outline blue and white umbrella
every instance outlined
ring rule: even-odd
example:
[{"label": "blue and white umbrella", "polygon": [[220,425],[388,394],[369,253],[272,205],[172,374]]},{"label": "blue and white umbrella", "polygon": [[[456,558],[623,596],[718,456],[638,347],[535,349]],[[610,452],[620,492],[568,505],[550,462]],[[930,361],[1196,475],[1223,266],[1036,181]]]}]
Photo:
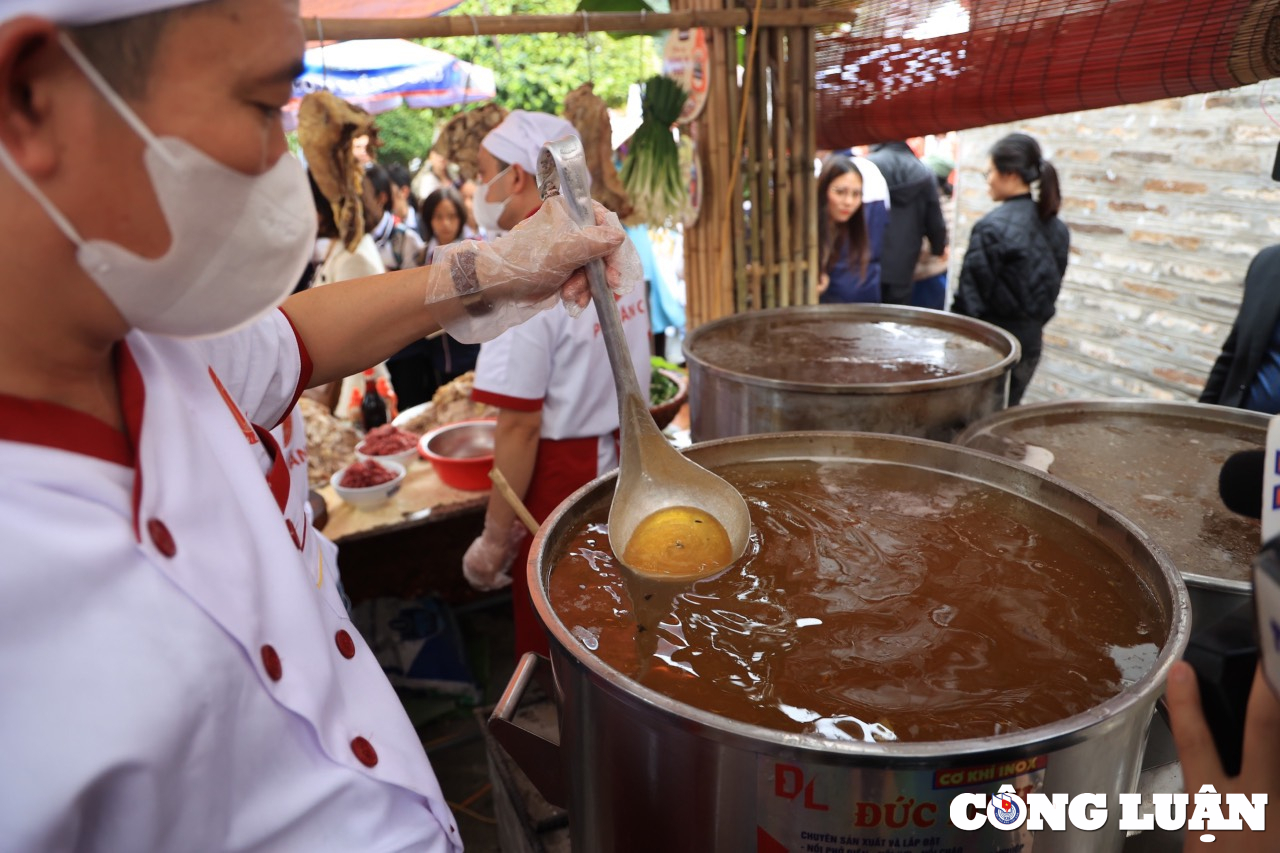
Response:
[{"label": "blue and white umbrella", "polygon": [[338,97],[375,114],[403,105],[413,108],[433,108],[480,101],[494,97],[496,93],[494,73],[491,69],[469,63],[447,53],[399,39],[378,39],[341,42],[308,49],[304,59],[305,71],[295,82],[289,110],[295,113],[301,98],[312,91],[328,90]]}]

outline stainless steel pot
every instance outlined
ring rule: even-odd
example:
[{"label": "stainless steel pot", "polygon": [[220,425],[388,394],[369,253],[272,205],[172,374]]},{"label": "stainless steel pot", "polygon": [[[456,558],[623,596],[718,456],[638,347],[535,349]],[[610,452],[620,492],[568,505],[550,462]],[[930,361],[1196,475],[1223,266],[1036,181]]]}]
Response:
[{"label": "stainless steel pot", "polygon": [[969,426],[955,443],[1025,462],[1073,483],[1123,513],[1166,551],[1188,585],[1194,623],[1206,626],[1248,599],[1250,562],[1260,546],[1258,523],[1227,511],[1218,494],[1218,475],[1224,461],[1236,451],[1264,447],[1269,416],[1245,410],[1195,403],[1118,399],[1027,405],[995,413]]},{"label": "stainless steel pot", "polygon": [[[1116,797],[1136,785],[1142,746],[1167,671],[1186,646],[1189,619],[1186,590],[1173,566],[1138,528],[1074,486],[1026,467],[951,445],[883,435],[814,432],[747,437],[691,447],[688,455],[711,470],[738,462],[799,459],[828,462],[875,461],[905,465],[989,484],[1020,500],[1036,503],[1089,532],[1122,558],[1149,589],[1164,618],[1152,633],[1162,647],[1152,669],[1117,695],[1083,713],[1046,726],[1000,736],[938,743],[837,742],[813,735],[788,734],[731,720],[681,703],[640,685],[609,667],[582,646],[550,606],[546,590],[553,563],[588,513],[612,497],[613,475],[593,481],[562,504],[535,536],[528,571],[533,602],[549,633],[555,688],[560,704],[560,744],[542,741],[526,752],[530,775],[559,768],[565,781],[575,851],[784,851],[869,849],[865,840],[930,842],[930,850],[995,851],[1033,841],[1035,851],[1119,852],[1124,842]],[[1103,829],[1034,832],[1034,838],[989,826],[969,833],[955,828],[948,819],[951,800],[962,791],[993,794],[1003,782],[1042,793],[1106,794],[1109,820]],[[505,719],[515,701],[508,695],[496,715],[495,727],[510,735]],[[528,656],[515,683],[528,679],[533,656]],[[857,848],[834,839],[858,837]]]},{"label": "stainless steel pot", "polygon": [[683,345],[690,377],[691,434],[694,442],[740,435],[803,430],[850,430],[906,435],[949,441],[969,423],[1006,407],[1010,372],[1021,356],[1015,337],[994,325],[951,313],[902,306],[858,304],[785,308],[739,314],[703,325],[691,332]]}]

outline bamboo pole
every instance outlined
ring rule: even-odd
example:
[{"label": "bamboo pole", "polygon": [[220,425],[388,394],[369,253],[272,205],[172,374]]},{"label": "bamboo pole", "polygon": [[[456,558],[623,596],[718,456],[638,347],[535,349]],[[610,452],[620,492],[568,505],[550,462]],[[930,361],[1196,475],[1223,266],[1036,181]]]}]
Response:
[{"label": "bamboo pole", "polygon": [[760,259],[762,267],[764,309],[778,307],[780,303],[774,272],[776,261],[776,235],[774,214],[778,201],[774,185],[772,162],[777,153],[770,130],[772,117],[771,93],[772,83],[771,70],[773,63],[772,59],[771,40],[768,33],[763,33],[760,37],[757,50],[755,96],[758,107],[761,158],[760,169],[761,174],[759,204],[759,216],[753,220],[760,233],[762,248]]},{"label": "bamboo pole", "polygon": [[[708,82],[708,95],[702,114],[686,128],[701,152],[703,195],[703,207],[698,222],[684,232],[686,279],[686,325],[691,331],[714,317],[714,288],[712,278],[713,265],[709,261],[709,232],[719,226],[718,201],[721,169],[715,157],[716,144],[715,94],[724,84],[713,75]],[[680,0],[681,12],[701,13],[709,0]]]},{"label": "bamboo pole", "polygon": [[[805,69],[804,57],[804,31],[801,27],[787,29],[791,121],[788,130],[788,162],[790,166],[793,204],[791,243],[792,278],[790,283],[793,305],[807,305],[805,289],[806,266],[805,249],[805,225],[807,221],[808,189],[807,174],[812,172],[811,158],[807,157],[803,141],[806,137],[806,94],[814,85],[805,86],[802,75]],[[789,0],[791,6],[798,10],[799,0]]]},{"label": "bamboo pole", "polygon": [[[735,184],[733,135],[737,124],[729,119],[732,113],[731,104],[737,92],[736,76],[724,79],[714,93],[713,129],[716,139],[715,161],[720,169],[719,181],[717,223],[725,223],[729,227],[720,229],[721,238],[709,241],[709,259],[711,263],[712,312],[709,319],[718,319],[732,313],[733,267],[734,253],[731,245],[722,245],[720,240],[732,244],[734,212],[729,189]],[[719,29],[707,33],[715,41],[710,47],[710,64],[713,69],[726,69],[729,60],[730,34],[733,30]]]},{"label": "bamboo pole", "polygon": [[[746,249],[749,259],[749,302],[738,306],[739,311],[762,309],[762,285],[763,273],[762,264],[764,240],[760,220],[767,188],[763,163],[767,162],[767,146],[760,130],[765,121],[764,115],[760,108],[760,100],[758,95],[747,101],[747,157],[745,170],[748,180],[751,205],[746,230],[749,236]],[[759,92],[759,79],[753,81],[754,91]],[[758,56],[757,64],[753,72],[753,77],[759,76]]]},{"label": "bamboo pole", "polygon": [[775,46],[775,73],[773,78],[774,190],[778,203],[775,208],[777,220],[776,232],[779,264],[777,277],[780,305],[785,308],[792,304],[790,285],[791,264],[790,251],[790,223],[792,202],[789,164],[790,154],[787,140],[788,92],[789,81],[786,72],[786,47],[785,30],[775,29],[769,32]]},{"label": "bamboo pole", "polygon": [[[709,322],[722,316],[720,272],[720,259],[723,253],[720,243],[721,226],[725,216],[724,195],[729,165],[728,154],[729,143],[725,134],[724,98],[729,81],[718,80],[716,85],[709,93],[702,124],[711,144],[711,168],[713,172],[715,190],[712,195],[712,215],[702,235],[704,280],[703,294],[705,303],[703,321]],[[711,68],[720,67],[715,60],[719,53],[719,30],[708,29],[706,33],[709,40],[708,50]],[[723,9],[724,0],[697,0],[695,6],[702,12]]]},{"label": "bamboo pole", "polygon": [[[733,250],[731,257],[733,266],[731,282],[732,289],[726,308],[726,314],[735,314],[745,310],[747,286],[745,217],[743,209],[745,190],[749,183],[748,169],[739,167],[733,192],[734,208],[731,214]],[[725,59],[722,68],[730,89],[729,106],[729,127],[737,128],[743,112],[749,106],[741,101],[742,88],[737,83],[738,51],[738,32],[736,28],[722,31],[727,41]],[[730,150],[733,157],[743,158],[750,147],[744,139],[743,151]]]},{"label": "bamboo pole", "polygon": [[805,130],[803,151],[805,159],[806,177],[805,181],[807,202],[805,220],[807,224],[805,247],[806,269],[805,304],[817,304],[818,256],[818,210],[817,183],[813,168],[816,150],[816,92],[813,83],[816,79],[816,57],[815,34],[813,28],[806,28],[802,36],[804,66],[803,79],[810,82],[805,94]]},{"label": "bamboo pole", "polygon": [[701,162],[704,168],[701,177],[703,185],[703,204],[697,224],[684,230],[684,242],[686,277],[686,328],[691,330],[703,324],[707,313],[705,291],[708,273],[706,261],[705,241],[703,237],[707,222],[711,221],[716,207],[713,193],[714,170],[708,150],[710,142],[704,126],[700,121],[688,129],[700,151]]},{"label": "bamboo pole", "polygon": [[[303,18],[304,31],[308,40],[341,40],[395,38],[430,38],[551,33],[614,32],[651,32],[695,28],[720,29],[744,27],[750,23],[750,11],[745,8],[727,8],[718,5],[688,8],[661,14],[627,12],[585,13],[554,15],[517,15],[495,16],[447,15],[422,18],[377,19]],[[856,15],[850,8],[810,8],[806,9],[777,9],[761,15],[760,26],[764,28],[804,26],[815,27],[852,21]]]}]

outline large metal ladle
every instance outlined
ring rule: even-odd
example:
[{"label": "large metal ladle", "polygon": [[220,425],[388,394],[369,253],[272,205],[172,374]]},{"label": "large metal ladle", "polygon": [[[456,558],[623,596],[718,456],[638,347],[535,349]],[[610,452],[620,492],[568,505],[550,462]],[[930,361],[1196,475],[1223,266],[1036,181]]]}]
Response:
[{"label": "large metal ladle", "polygon": [[[650,414],[646,396],[642,396],[626,341],[617,304],[607,284],[602,260],[589,262],[586,272],[617,390],[621,439],[620,468],[608,519],[610,544],[617,559],[637,574],[656,579],[692,580],[718,572],[725,566],[709,566],[694,575],[655,574],[627,564],[623,556],[639,522],[660,510],[674,507],[688,507],[703,510],[718,521],[728,535],[734,562],[743,555],[749,539],[750,519],[747,505],[740,493],[726,481],[684,457],[663,436]],[[565,198],[571,215],[581,226],[595,225],[585,153],[580,140],[572,136],[545,144],[539,157],[537,181],[543,200],[558,193]]]}]

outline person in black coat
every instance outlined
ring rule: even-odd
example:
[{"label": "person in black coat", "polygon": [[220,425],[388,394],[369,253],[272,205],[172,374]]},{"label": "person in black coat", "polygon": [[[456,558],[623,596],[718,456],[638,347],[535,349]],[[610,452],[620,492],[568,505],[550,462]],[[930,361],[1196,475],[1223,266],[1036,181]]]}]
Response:
[{"label": "person in black coat", "polygon": [[932,255],[940,258],[946,251],[948,240],[947,229],[940,205],[936,175],[919,160],[905,142],[896,141],[875,145],[866,157],[879,169],[888,185],[890,200],[889,220],[881,253],[881,302],[893,304],[907,304],[911,302],[915,268],[920,259],[923,240],[927,237]]},{"label": "person in black coat", "polygon": [[1238,315],[1206,382],[1199,402],[1249,409],[1270,414],[1280,413],[1280,286],[1280,246],[1273,246],[1260,251],[1251,263],[1245,279],[1244,292]]},{"label": "person in black coat", "polygon": [[[1018,405],[1040,360],[1044,325],[1051,319],[1068,262],[1070,237],[1067,226],[1058,217],[1060,190],[1055,168],[1043,158],[1037,141],[1024,134],[1010,134],[994,145],[986,174],[991,198],[1002,203],[973,227],[953,308],[958,313],[990,322],[1012,333],[1022,346],[1021,359],[1012,372],[1008,405]],[[1038,195],[1033,201],[1032,188],[1038,184]]]}]

